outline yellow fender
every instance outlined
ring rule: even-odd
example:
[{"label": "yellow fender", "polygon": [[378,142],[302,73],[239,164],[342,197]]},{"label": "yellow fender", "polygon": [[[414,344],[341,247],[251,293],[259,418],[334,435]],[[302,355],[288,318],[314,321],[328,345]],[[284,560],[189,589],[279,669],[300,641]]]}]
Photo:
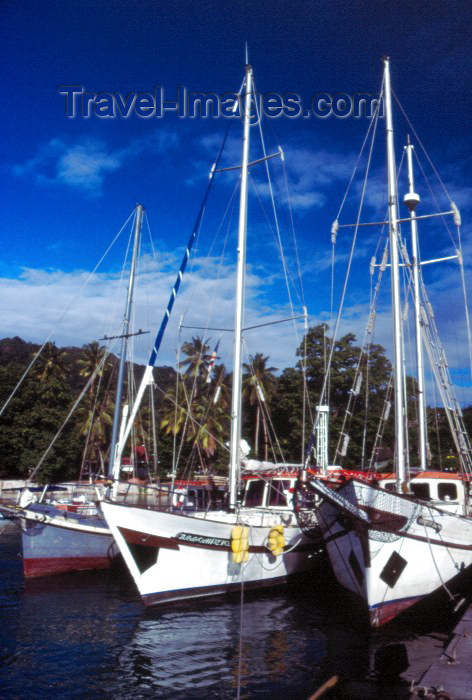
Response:
[{"label": "yellow fender", "polygon": [[269,532],[268,541],[267,545],[269,549],[274,556],[278,556],[283,554],[284,548],[286,544],[284,534],[284,525],[276,525],[271,528]]},{"label": "yellow fender", "polygon": [[246,526],[237,525],[233,527],[231,535],[231,542],[232,558],[235,563],[239,564],[247,562],[249,557],[249,528]]}]

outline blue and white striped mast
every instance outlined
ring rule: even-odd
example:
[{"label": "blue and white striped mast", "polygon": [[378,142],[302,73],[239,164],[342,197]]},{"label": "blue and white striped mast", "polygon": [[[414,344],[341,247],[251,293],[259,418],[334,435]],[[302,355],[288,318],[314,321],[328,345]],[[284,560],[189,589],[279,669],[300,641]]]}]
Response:
[{"label": "blue and white striped mast", "polygon": [[[113,474],[114,479],[119,479],[119,474],[122,454],[143,398],[147,386],[153,383],[153,370],[157,357],[170,317],[190,256],[192,248],[200,228],[218,164],[222,155],[231,123],[227,130],[215,161],[210,172],[208,185],[197,217],[186,247],[180,268],[175,282],[159,329],[156,336],[152,350],[131,411],[120,435],[120,440],[116,447]],[[236,111],[237,101],[235,101],[234,113]]]},{"label": "blue and white striped mast", "polygon": [[[177,275],[160,327],[156,336],[152,350],[132,408],[120,437],[120,441],[116,448],[115,467],[112,473],[115,479],[119,479],[119,466],[121,462],[121,456],[143,398],[146,388],[153,383],[153,370],[162,341],[183,277],[190,255],[192,247],[198,232],[204,212],[210,189],[209,185],[195,224],[185,250],[182,262]],[[210,184],[214,176],[214,167],[210,174]]]}]

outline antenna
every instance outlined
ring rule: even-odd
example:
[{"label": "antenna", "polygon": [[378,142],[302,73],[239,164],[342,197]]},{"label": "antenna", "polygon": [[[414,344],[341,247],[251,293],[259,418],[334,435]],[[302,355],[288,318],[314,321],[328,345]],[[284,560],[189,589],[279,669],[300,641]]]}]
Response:
[{"label": "antenna", "polygon": [[249,65],[248,50],[248,43],[246,40],[245,45],[245,64],[248,65]]}]

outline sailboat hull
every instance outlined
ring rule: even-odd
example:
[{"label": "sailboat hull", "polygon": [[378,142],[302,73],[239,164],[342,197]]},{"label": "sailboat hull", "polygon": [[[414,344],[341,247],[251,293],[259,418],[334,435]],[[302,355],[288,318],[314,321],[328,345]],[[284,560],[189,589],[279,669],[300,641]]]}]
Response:
[{"label": "sailboat hull", "polygon": [[355,480],[339,489],[339,494],[360,511],[368,516],[369,522],[365,523],[353,514],[325,501],[319,508],[319,519],[334,572],[338,581],[343,587],[363,600],[368,608],[372,624],[376,627],[386,624],[412,606],[441,592],[452,601],[454,593],[467,592],[472,570],[472,523],[468,520]]},{"label": "sailboat hull", "polygon": [[21,527],[24,577],[28,578],[86,570],[107,568],[119,552],[114,540],[102,517],[98,515],[83,515],[63,511],[48,505],[34,504],[26,508],[10,507],[8,515],[18,521]]},{"label": "sailboat hull", "polygon": [[[285,512],[281,517],[277,513],[246,511],[239,512],[239,517],[227,512],[198,513],[190,515],[166,512],[159,512],[104,502],[102,510],[145,604],[154,605],[163,602],[218,595],[240,589],[243,581],[245,588],[263,588],[284,583],[291,577],[312,570],[321,553],[319,536],[310,537],[302,532],[296,523],[293,514]],[[236,523],[249,525],[249,554],[247,563],[238,564],[233,561],[231,546],[231,532]],[[270,527],[285,521],[285,553],[276,557],[268,550],[267,543]]]}]

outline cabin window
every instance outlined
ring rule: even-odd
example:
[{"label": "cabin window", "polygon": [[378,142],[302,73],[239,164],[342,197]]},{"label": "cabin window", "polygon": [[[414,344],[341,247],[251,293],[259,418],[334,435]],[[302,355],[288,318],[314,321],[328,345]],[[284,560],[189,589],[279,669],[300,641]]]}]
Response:
[{"label": "cabin window", "polygon": [[410,487],[414,497],[420,500],[430,500],[430,489],[428,483],[419,483],[411,482]]},{"label": "cabin window", "polygon": [[443,482],[438,484],[438,498],[443,501],[456,501],[458,498],[457,488],[456,484],[452,483]]},{"label": "cabin window", "polygon": [[270,484],[269,489],[269,495],[268,506],[287,506],[287,498],[285,492],[289,490],[290,485],[290,481],[285,481],[278,479],[273,479]]},{"label": "cabin window", "polygon": [[257,506],[261,506],[263,502],[263,498],[265,486],[265,482],[261,480],[253,480],[248,482],[246,489],[246,492],[244,504],[252,507]]}]

